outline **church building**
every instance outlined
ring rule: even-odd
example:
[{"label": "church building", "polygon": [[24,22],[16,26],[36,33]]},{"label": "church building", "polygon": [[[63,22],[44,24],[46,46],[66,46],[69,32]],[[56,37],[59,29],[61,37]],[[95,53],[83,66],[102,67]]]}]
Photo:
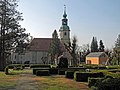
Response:
[{"label": "church building", "polygon": [[[50,62],[48,52],[50,45],[52,41],[52,38],[34,38],[31,43],[29,51],[25,51],[27,52],[21,54],[15,53],[14,53],[11,55],[11,59],[12,63],[20,63],[25,64],[23,63],[28,62],[32,64],[49,64]],[[59,30],[61,44],[63,45],[63,43],[64,43],[68,44],[70,41],[70,29],[68,25],[67,13],[66,12],[66,7],[64,7],[64,11],[62,20],[62,24]]]}]

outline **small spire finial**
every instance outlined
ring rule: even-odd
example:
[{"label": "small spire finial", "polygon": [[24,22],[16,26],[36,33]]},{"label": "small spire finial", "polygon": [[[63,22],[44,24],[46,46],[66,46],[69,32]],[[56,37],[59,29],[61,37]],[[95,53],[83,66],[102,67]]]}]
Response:
[{"label": "small spire finial", "polygon": [[66,12],[66,5],[64,5],[64,12]]},{"label": "small spire finial", "polygon": [[67,17],[66,10],[66,5],[64,5],[64,13],[63,17],[66,18]]}]

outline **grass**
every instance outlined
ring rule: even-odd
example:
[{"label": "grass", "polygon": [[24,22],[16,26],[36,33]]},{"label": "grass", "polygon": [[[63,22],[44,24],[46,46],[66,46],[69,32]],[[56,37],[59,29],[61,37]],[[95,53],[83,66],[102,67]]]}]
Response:
[{"label": "grass", "polygon": [[[14,90],[18,90],[16,88],[17,83],[20,81],[21,75],[21,74],[28,75],[28,77],[30,80],[30,81],[34,86],[37,85],[37,90],[89,90],[89,89],[86,83],[77,82],[72,79],[68,79],[64,77],[66,76],[62,75],[58,75],[44,76],[37,76],[32,74],[32,69],[28,70],[9,70],[10,75],[5,75],[5,73],[4,72],[0,72],[0,90],[5,90],[3,89],[7,90],[11,89],[12,90],[14,87]],[[28,86],[26,83],[26,81],[24,85],[27,85],[26,87],[27,88],[32,84],[28,84]],[[24,90],[26,90],[25,88]]]},{"label": "grass", "polygon": [[3,72],[0,72],[0,88],[5,88],[3,87],[7,88],[14,87],[16,84],[17,78],[20,76],[15,76],[7,75]]},{"label": "grass", "polygon": [[64,77],[66,76],[59,75],[56,75],[52,76],[47,77],[49,76],[46,77],[44,75],[43,77],[39,77],[33,78],[38,82],[39,86],[43,86],[39,88],[41,89],[39,90],[80,90],[80,88],[86,90],[88,90],[87,85],[86,83],[77,82],[71,79],[68,79]]}]

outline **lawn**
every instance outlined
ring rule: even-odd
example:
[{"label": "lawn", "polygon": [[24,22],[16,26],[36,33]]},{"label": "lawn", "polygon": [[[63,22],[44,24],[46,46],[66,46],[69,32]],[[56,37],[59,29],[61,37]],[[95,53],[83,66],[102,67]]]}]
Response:
[{"label": "lawn", "polygon": [[5,73],[4,72],[0,72],[0,88],[12,88],[16,86],[16,81],[18,80],[19,76],[20,75],[5,75]]},{"label": "lawn", "polygon": [[58,75],[44,76],[37,76],[32,74],[32,70],[31,69],[29,70],[11,70],[10,73],[12,75],[5,75],[4,72],[0,72],[0,90],[10,90],[8,89],[13,90],[20,90],[21,87],[21,90],[89,90],[89,89],[86,83],[77,82],[72,79],[68,79],[64,77],[66,76],[62,75]]}]

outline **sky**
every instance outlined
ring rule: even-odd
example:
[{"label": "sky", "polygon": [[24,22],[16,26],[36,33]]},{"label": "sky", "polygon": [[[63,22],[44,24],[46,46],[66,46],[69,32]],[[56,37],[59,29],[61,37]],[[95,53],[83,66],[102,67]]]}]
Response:
[{"label": "sky", "polygon": [[106,48],[111,48],[113,47],[118,36],[119,33],[120,35],[120,0],[19,0],[18,7],[17,9],[22,13],[23,13],[23,19],[25,20],[19,23],[23,26],[22,27],[26,28],[26,32],[31,34],[34,38],[51,38],[52,36],[53,31],[56,29],[59,35],[59,29],[62,23],[63,22],[61,22],[64,9],[64,5],[66,5],[67,17],[69,21],[68,20],[68,24],[70,28],[70,38],[73,38],[71,37],[76,36],[78,41],[78,45],[80,46],[84,44],[91,44],[91,43],[93,36],[97,38],[98,44],[99,46],[99,41],[102,40]]}]

